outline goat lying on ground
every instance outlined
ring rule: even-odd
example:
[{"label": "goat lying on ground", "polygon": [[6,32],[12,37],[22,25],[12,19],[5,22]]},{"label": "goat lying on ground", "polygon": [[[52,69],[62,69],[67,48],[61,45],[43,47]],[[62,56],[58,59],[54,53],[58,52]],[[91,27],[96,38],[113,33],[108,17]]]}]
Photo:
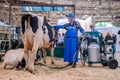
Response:
[{"label": "goat lying on ground", "polygon": [[8,50],[4,57],[3,68],[6,69],[4,68],[11,69],[18,68],[19,66],[24,67],[25,67],[26,64],[23,56],[24,56],[24,49],[16,49],[14,50]]}]

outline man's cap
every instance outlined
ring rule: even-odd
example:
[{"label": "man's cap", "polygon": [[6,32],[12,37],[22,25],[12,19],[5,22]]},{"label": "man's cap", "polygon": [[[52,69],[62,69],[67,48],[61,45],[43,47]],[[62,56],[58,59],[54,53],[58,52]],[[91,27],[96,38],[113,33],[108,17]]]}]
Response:
[{"label": "man's cap", "polygon": [[69,17],[74,18],[74,15],[71,13],[67,14],[66,13],[66,17]]}]

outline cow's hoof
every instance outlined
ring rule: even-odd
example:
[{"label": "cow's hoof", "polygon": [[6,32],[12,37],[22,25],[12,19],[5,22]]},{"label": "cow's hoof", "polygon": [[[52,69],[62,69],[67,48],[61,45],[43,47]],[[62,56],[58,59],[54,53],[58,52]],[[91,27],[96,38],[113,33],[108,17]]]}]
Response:
[{"label": "cow's hoof", "polygon": [[24,71],[27,71],[28,69],[29,68],[24,68]]},{"label": "cow's hoof", "polygon": [[27,67],[26,70],[29,70]]},{"label": "cow's hoof", "polygon": [[34,69],[34,67],[30,66],[29,66],[25,69],[28,71],[33,74],[35,74]]},{"label": "cow's hoof", "polygon": [[28,71],[33,74],[35,74],[34,70],[28,69],[30,68],[25,68],[24,71]]},{"label": "cow's hoof", "polygon": [[30,73],[35,74],[35,71],[33,70],[28,70]]},{"label": "cow's hoof", "polygon": [[6,68],[6,64],[4,63],[3,62],[2,69],[5,69]]},{"label": "cow's hoof", "polygon": [[24,70],[28,70],[29,69],[27,64],[24,68]]},{"label": "cow's hoof", "polygon": [[53,60],[51,63],[52,64],[54,64]]},{"label": "cow's hoof", "polygon": [[35,73],[34,69],[29,69],[28,71],[33,74],[35,74]]},{"label": "cow's hoof", "polygon": [[7,66],[3,66],[2,69],[5,69],[6,67]]},{"label": "cow's hoof", "polygon": [[46,61],[44,61],[44,64],[46,64]]}]

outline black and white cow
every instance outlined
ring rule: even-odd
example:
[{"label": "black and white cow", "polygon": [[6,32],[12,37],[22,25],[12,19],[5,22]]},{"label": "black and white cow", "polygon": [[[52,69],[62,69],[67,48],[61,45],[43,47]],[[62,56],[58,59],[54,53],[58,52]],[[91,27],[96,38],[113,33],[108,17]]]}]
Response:
[{"label": "black and white cow", "polygon": [[[45,64],[46,62],[45,58],[46,56],[46,49],[49,49],[51,52],[51,63],[54,64],[54,58],[53,60],[54,50],[54,36],[55,38],[54,30],[51,29],[50,26],[47,21],[45,17],[40,17],[36,15],[30,14],[26,14],[22,16],[21,25],[22,25],[23,43],[24,41],[24,49],[26,64],[26,69],[33,73],[34,73],[34,60],[38,49],[42,49],[43,51],[43,60]],[[29,55],[29,51],[30,49],[30,53]]]}]

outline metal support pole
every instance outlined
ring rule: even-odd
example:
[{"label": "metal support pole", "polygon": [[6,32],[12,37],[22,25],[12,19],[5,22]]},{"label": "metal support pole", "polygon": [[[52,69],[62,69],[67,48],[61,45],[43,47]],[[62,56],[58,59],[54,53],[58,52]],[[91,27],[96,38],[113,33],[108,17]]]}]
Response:
[{"label": "metal support pole", "polygon": [[72,12],[74,15],[75,17],[75,4],[72,8]]},{"label": "metal support pole", "polygon": [[103,5],[102,4],[102,0],[99,0],[99,6]]},{"label": "metal support pole", "polygon": [[51,0],[51,3],[53,3],[53,0]]},{"label": "metal support pole", "polygon": [[8,28],[9,36],[8,34],[9,44],[9,50],[11,47],[11,26],[9,24]]},{"label": "metal support pole", "polygon": [[10,0],[9,9],[9,25],[11,25],[11,0]]},{"label": "metal support pole", "polygon": [[9,50],[11,47],[11,0],[10,0],[9,9],[9,28],[8,26],[9,38],[8,36],[9,40]]}]

